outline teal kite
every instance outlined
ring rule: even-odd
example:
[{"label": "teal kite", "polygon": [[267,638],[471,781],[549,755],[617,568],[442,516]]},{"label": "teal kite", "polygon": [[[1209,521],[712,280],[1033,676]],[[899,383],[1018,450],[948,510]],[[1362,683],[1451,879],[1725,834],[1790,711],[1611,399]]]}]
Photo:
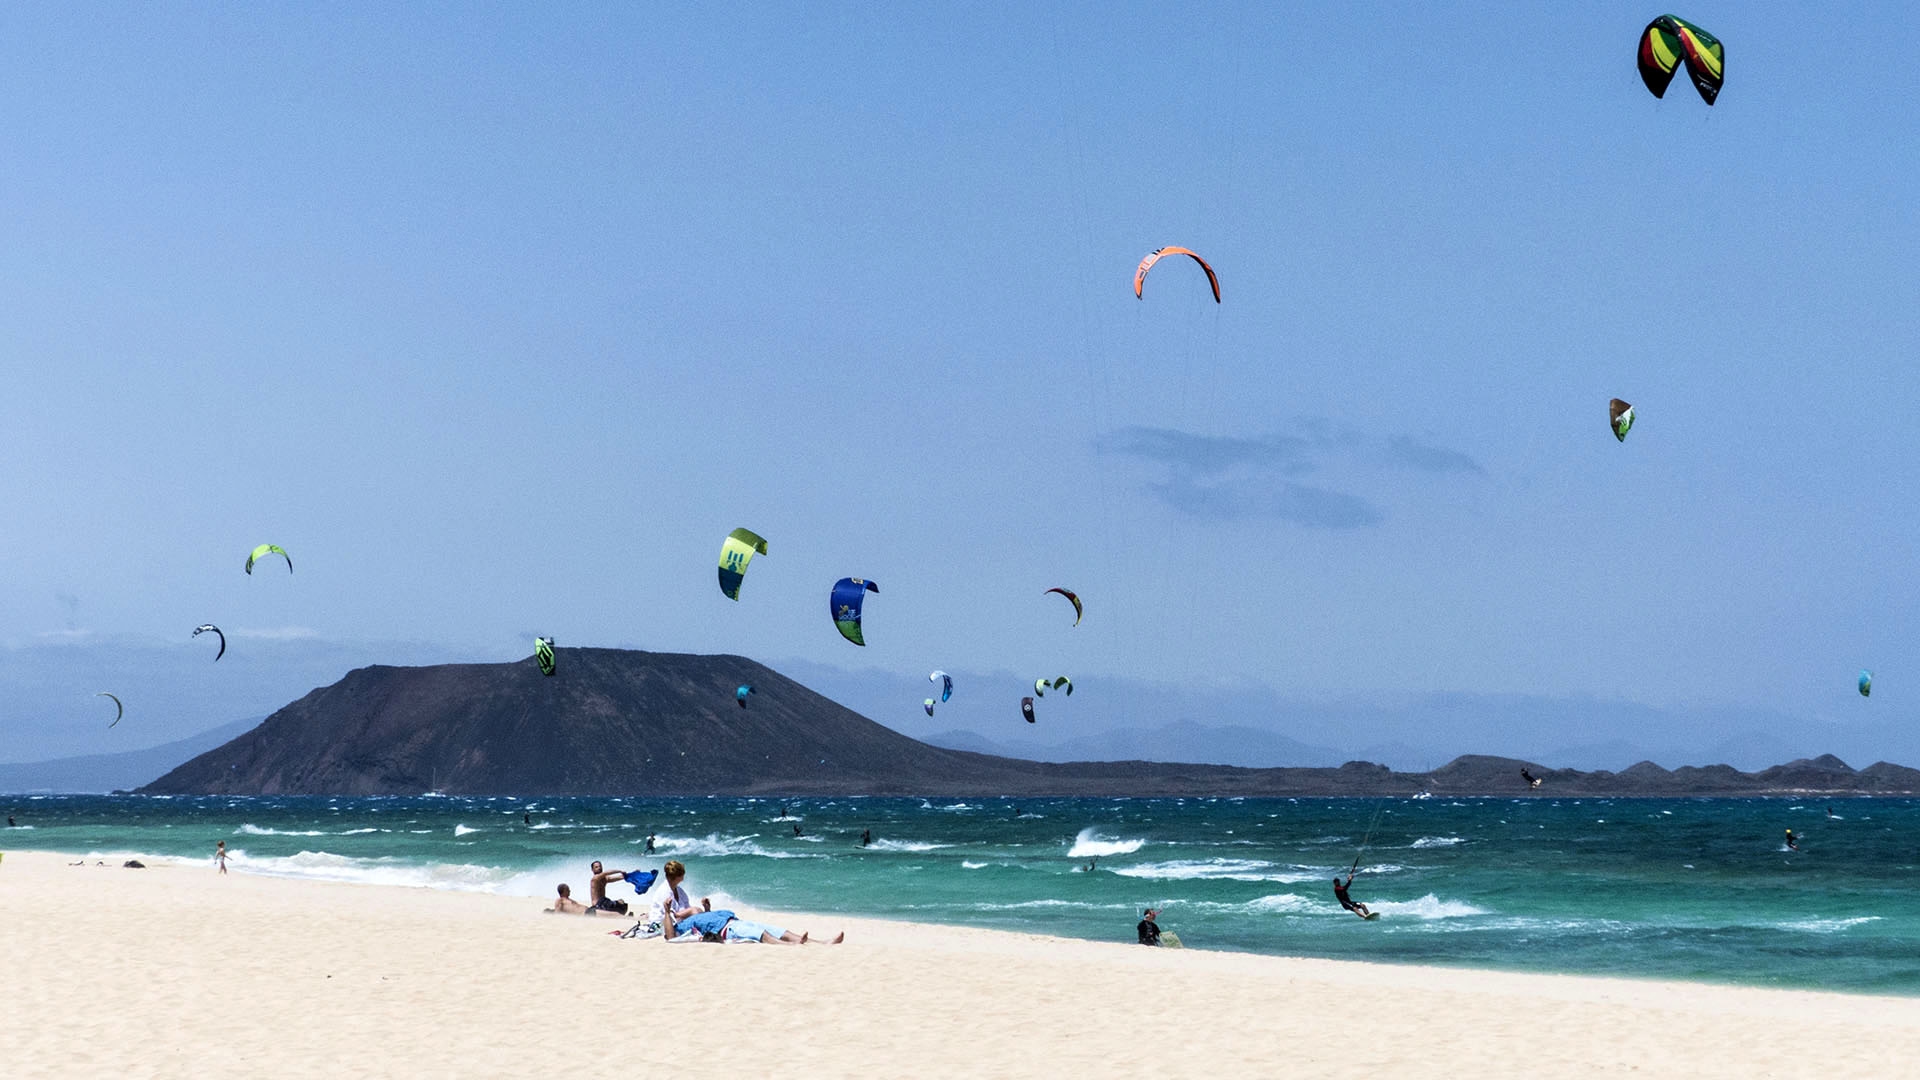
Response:
[{"label": "teal kite", "polygon": [[1863,697],[1869,697],[1871,692],[1872,676],[1870,671],[1864,669],[1859,673],[1857,685],[1859,694]]}]

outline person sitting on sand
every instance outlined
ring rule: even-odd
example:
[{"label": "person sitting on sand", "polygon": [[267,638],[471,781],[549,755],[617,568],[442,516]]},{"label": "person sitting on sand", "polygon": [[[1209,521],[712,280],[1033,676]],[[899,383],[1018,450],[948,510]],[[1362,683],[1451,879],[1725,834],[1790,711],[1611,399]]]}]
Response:
[{"label": "person sitting on sand", "polygon": [[[725,910],[709,910],[693,914],[684,919],[668,924],[663,930],[663,939],[670,941],[682,940],[711,941],[726,943],[761,943],[790,945],[821,944],[810,940],[805,932],[799,934],[765,924],[739,919],[734,912]],[[825,944],[839,944],[845,940],[843,932]]]},{"label": "person sitting on sand", "polygon": [[662,926],[685,918],[700,911],[711,910],[710,898],[702,898],[698,910],[682,886],[686,873],[685,865],[680,860],[668,860],[662,870],[665,887],[651,905],[650,921],[659,921]]},{"label": "person sitting on sand", "polygon": [[546,913],[577,914],[592,916],[599,914],[599,910],[587,906],[571,898],[569,884],[562,883],[557,886],[557,897],[552,907],[543,909]]},{"label": "person sitting on sand", "polygon": [[1353,912],[1364,919],[1370,917],[1370,913],[1365,904],[1352,900],[1348,892],[1354,875],[1351,870],[1344,885],[1337,875],[1332,879],[1336,898],[1343,908]]},{"label": "person sitting on sand", "polygon": [[1143,917],[1137,925],[1138,943],[1142,945],[1153,946],[1160,946],[1161,931],[1155,920],[1158,914],[1158,910],[1149,908],[1143,911]]},{"label": "person sitting on sand", "polygon": [[591,864],[590,897],[594,908],[615,914],[624,915],[628,913],[628,904],[624,901],[612,900],[606,896],[606,885],[612,882],[625,880],[627,873],[620,871],[604,872],[601,861],[596,860]]}]

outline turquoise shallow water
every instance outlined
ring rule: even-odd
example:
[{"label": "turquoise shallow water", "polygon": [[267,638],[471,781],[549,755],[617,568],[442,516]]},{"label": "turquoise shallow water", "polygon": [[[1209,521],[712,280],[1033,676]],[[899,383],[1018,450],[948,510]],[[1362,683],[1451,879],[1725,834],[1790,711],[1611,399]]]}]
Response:
[{"label": "turquoise shallow water", "polygon": [[[1192,947],[1380,961],[1667,978],[1920,995],[1920,800],[1558,799],[1538,795],[1512,799],[854,799],[156,798],[133,796],[0,796],[21,827],[0,834],[0,848],[85,852],[104,857],[209,861],[215,840],[226,839],[238,871],[548,897],[561,880],[584,892],[588,861],[653,869],[672,856],[688,862],[691,890],[766,908],[899,918],[1130,942],[1142,906],[1164,908],[1160,922]],[[1336,907],[1328,879],[1360,856],[1353,894],[1384,914],[1366,924]],[[1784,847],[1787,826],[1803,836],[1799,853]],[[649,831],[657,835],[655,856],[643,854]]]}]

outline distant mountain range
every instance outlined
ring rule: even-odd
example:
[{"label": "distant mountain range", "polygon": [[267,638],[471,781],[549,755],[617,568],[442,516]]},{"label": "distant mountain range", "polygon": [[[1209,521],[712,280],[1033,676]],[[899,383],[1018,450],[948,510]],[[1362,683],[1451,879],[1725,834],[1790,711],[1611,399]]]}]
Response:
[{"label": "distant mountain range", "polygon": [[[1912,794],[1920,791],[1920,771],[1881,762],[1858,772],[1830,754],[1746,774],[1725,765],[1668,770],[1646,761],[1617,772],[1558,770],[1516,759],[1468,754],[1430,772],[1400,772],[1358,760],[1330,767],[1335,752],[1252,729],[1182,724],[1058,743],[1046,753],[1071,756],[1084,747],[1138,749],[1142,759],[1044,762],[1015,757],[979,736],[949,735],[959,748],[930,745],[882,726],[748,658],[567,647],[558,652],[559,674],[546,679],[532,662],[360,668],[274,713],[257,726],[181,765],[140,790],[168,794],[328,794],[643,795],[777,795],[822,794],[1194,796],[1528,794],[1520,769],[1542,779],[1540,793],[1558,795]],[[1277,765],[1259,768],[1146,761],[1144,757],[1228,753],[1268,756]],[[735,700],[741,684],[755,687],[744,709]]]},{"label": "distant mountain range", "polygon": [[187,738],[140,750],[63,758],[31,763],[0,764],[0,793],[102,793],[137,787],[184,761],[223,744],[259,725],[260,717],[229,723]]}]

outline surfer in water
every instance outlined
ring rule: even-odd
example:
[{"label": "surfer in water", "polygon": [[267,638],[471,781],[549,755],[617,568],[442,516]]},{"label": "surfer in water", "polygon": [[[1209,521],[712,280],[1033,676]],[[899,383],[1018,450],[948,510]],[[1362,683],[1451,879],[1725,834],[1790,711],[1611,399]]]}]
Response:
[{"label": "surfer in water", "polygon": [[1531,775],[1527,769],[1523,768],[1521,771],[1521,775],[1528,785],[1530,790],[1534,790],[1540,788],[1541,780]]},{"label": "surfer in water", "polygon": [[1792,828],[1785,829],[1786,836],[1785,841],[1788,849],[1796,852],[1800,850],[1797,844],[1797,839]]},{"label": "surfer in water", "polygon": [[871,830],[869,829],[863,831],[861,842],[862,847],[870,846],[873,841]]},{"label": "surfer in water", "polygon": [[1353,900],[1350,896],[1348,890],[1355,874],[1351,870],[1344,884],[1337,875],[1332,880],[1336,898],[1344,909],[1354,912],[1358,916],[1364,919],[1372,918],[1372,914],[1363,903]]}]

